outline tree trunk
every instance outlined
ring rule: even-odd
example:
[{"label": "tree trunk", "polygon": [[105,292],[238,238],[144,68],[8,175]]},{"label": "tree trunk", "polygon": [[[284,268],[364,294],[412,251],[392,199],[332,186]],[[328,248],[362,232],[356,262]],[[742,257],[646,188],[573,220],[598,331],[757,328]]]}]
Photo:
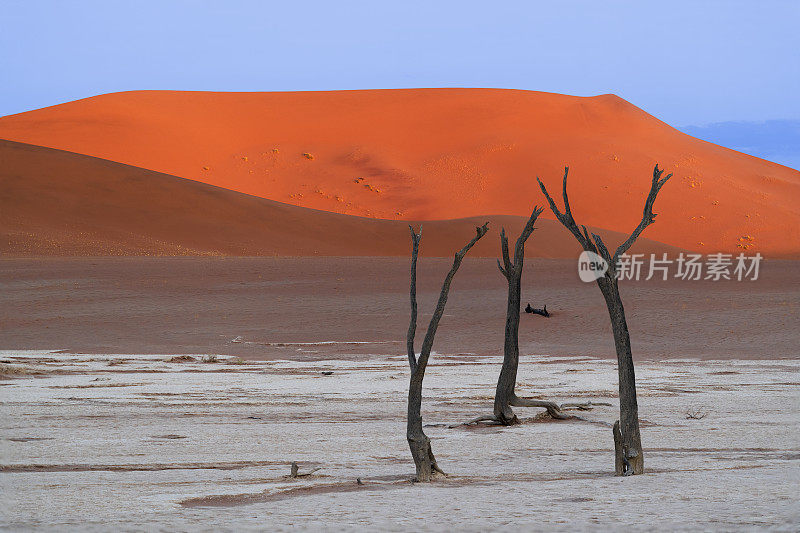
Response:
[{"label": "tree trunk", "polygon": [[630,340],[624,309],[619,292],[617,280],[613,278],[604,277],[596,280],[605,299],[611,320],[618,362],[620,416],[618,429],[621,433],[619,443],[615,440],[615,448],[622,447],[614,450],[617,456],[621,455],[623,459],[622,464],[617,459],[615,466],[617,475],[643,474],[644,470],[638,414],[638,405],[636,392],[635,373]]},{"label": "tree trunk", "polygon": [[515,398],[515,388],[519,359],[519,348],[518,337],[521,300],[521,275],[515,275],[514,269],[509,273],[508,284],[507,314],[505,327],[504,358],[497,385],[494,406],[494,414],[498,422],[504,425],[518,424],[519,420],[511,408],[512,403]]},{"label": "tree trunk", "polygon": [[616,475],[623,475],[627,469],[625,464],[627,460],[624,453],[622,442],[619,419],[613,425],[612,429],[615,454],[615,471]]},{"label": "tree trunk", "polygon": [[520,398],[516,396],[515,389],[519,360],[519,327],[521,303],[521,280],[524,264],[524,249],[525,243],[535,229],[535,223],[543,209],[535,206],[533,212],[516,242],[513,261],[511,260],[507,237],[503,228],[500,235],[503,264],[498,259],[498,266],[508,283],[507,313],[505,329],[504,358],[497,385],[494,406],[494,422],[506,425],[518,425],[519,421],[511,407],[515,406],[526,407],[544,407],[553,418],[566,419],[570,417],[563,414],[557,404],[548,401]]},{"label": "tree trunk", "polygon": [[438,474],[445,474],[438,466],[431,448],[430,440],[423,430],[421,411],[423,380],[437,329],[446,305],[451,283],[466,254],[488,230],[488,222],[482,226],[476,228],[476,236],[455,254],[453,264],[442,285],[438,302],[431,318],[418,358],[415,353],[414,346],[417,317],[416,284],[416,271],[421,229],[419,235],[410,227],[412,242],[412,254],[410,292],[411,315],[409,328],[407,334],[407,345],[408,357],[411,374],[409,383],[407,421],[407,439],[416,469],[416,480],[420,482],[429,482]]},{"label": "tree trunk", "polygon": [[432,451],[429,439],[423,430],[421,412],[422,386],[422,379],[417,372],[413,372],[411,378],[409,388],[407,422],[407,439],[416,469],[416,481],[421,482],[430,482],[436,473],[445,474],[438,466]]}]

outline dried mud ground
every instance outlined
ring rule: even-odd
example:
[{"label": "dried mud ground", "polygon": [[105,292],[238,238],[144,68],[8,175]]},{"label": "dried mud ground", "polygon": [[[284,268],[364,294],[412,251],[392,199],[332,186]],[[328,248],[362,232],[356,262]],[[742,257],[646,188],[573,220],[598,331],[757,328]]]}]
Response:
[{"label": "dried mud ground", "polygon": [[[552,318],[523,315],[520,330],[522,356],[518,392],[560,401],[589,400],[614,404],[576,413],[582,420],[555,421],[538,418],[540,409],[517,409],[526,423],[512,428],[446,427],[490,411],[501,353],[507,290],[493,260],[467,258],[455,279],[425,382],[423,413],[437,458],[450,477],[429,485],[415,484],[404,428],[408,368],[403,352],[408,316],[408,258],[134,258],[0,259],[0,528],[12,530],[440,530],[797,530],[800,526],[800,387],[797,319],[800,312],[800,262],[766,261],[756,282],[656,281],[621,284],[636,356],[646,475],[614,478],[611,427],[617,412],[614,349],[606,310],[598,290],[577,280],[574,261],[528,259],[523,280],[523,303],[549,306]],[[422,259],[419,267],[420,337],[450,260]],[[312,476],[287,479],[291,461],[299,462],[301,474],[320,467]]]},{"label": "dried mud ground", "polygon": [[[435,355],[427,374],[423,412],[435,454],[450,477],[430,484],[411,484],[413,469],[404,436],[407,361],[400,355],[376,355],[359,360],[245,361],[229,356],[211,358],[158,355],[78,355],[53,352],[9,350],[0,353],[3,374],[14,377],[0,382],[2,527],[12,530],[272,530],[510,530],[688,530],[796,530],[800,525],[800,443],[800,362],[793,360],[647,360],[637,365],[646,475],[624,478],[614,477],[611,426],[617,415],[615,363],[609,359],[526,356],[521,364],[518,390],[564,402],[581,399],[614,404],[576,413],[581,419],[560,422],[541,418],[537,409],[518,409],[526,423],[511,428],[448,426],[489,411],[498,367],[497,357]],[[312,476],[288,479],[290,461],[298,461],[301,473],[320,467]]]}]

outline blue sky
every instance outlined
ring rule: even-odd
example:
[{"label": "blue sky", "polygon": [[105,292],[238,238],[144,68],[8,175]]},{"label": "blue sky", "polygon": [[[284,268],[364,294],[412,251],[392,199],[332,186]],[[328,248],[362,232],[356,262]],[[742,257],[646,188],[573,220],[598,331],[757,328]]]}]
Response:
[{"label": "blue sky", "polygon": [[502,87],[587,95],[615,93],[674,126],[800,119],[800,1],[669,1],[472,2],[292,1],[64,1],[0,0],[0,116],[103,93],[139,89],[247,91],[352,89],[411,87]]}]

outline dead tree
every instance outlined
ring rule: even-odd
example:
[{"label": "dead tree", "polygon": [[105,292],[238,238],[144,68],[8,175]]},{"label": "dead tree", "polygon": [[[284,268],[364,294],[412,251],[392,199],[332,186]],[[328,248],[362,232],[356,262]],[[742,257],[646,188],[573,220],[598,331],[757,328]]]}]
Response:
[{"label": "dead tree", "polygon": [[636,392],[634,367],[629,334],[622,301],[619,292],[617,276],[617,267],[619,259],[631,246],[647,226],[654,222],[656,215],[652,211],[658,192],[671,177],[671,173],[662,178],[663,171],[656,164],[653,173],[650,191],[645,202],[642,220],[627,239],[616,250],[612,257],[599,235],[587,231],[586,226],[578,226],[572,215],[567,192],[567,179],[569,167],[565,167],[562,190],[564,205],[564,213],[560,211],[541,180],[537,177],[540,187],[557,219],[570,231],[585,251],[597,254],[609,265],[606,272],[596,280],[606,302],[610,317],[618,361],[620,418],[614,425],[613,432],[615,447],[615,468],[617,475],[643,474],[643,453],[641,443]]},{"label": "dead tree", "polygon": [[[569,419],[573,417],[564,413],[566,409],[590,410],[596,405],[611,405],[603,403],[567,403],[560,405],[550,401],[518,397],[515,391],[519,361],[519,330],[521,299],[521,280],[524,263],[525,243],[535,229],[535,223],[544,208],[535,207],[515,244],[513,263],[511,260],[508,239],[503,227],[500,236],[503,263],[498,260],[498,268],[508,282],[507,312],[504,342],[504,358],[496,389],[493,414],[479,416],[464,423],[451,426],[455,427],[479,423],[497,424],[506,426],[520,423],[511,406],[544,408],[553,419]],[[549,317],[546,307],[541,310],[531,308],[529,304],[525,311]]]},{"label": "dead tree", "polygon": [[414,344],[417,320],[416,279],[416,270],[421,232],[416,234],[411,226],[412,252],[410,291],[411,314],[407,337],[408,358],[411,372],[408,397],[407,426],[407,439],[416,468],[416,481],[427,482],[432,480],[435,474],[444,474],[438,465],[432,451],[429,439],[423,430],[421,410],[423,380],[437,329],[445,308],[452,280],[460,266],[465,255],[488,230],[488,223],[476,228],[476,236],[455,254],[453,264],[443,283],[437,305],[428,325],[419,356],[415,355]]},{"label": "dead tree", "polygon": [[524,245],[533,232],[535,223],[544,208],[535,207],[532,213],[515,244],[513,263],[510,257],[508,239],[503,228],[500,235],[503,264],[498,260],[498,268],[508,282],[507,315],[505,327],[504,358],[497,385],[494,404],[494,420],[503,425],[511,425],[520,423],[511,406],[544,407],[553,418],[562,419],[568,418],[555,403],[549,401],[521,398],[516,395],[515,390],[519,360],[519,328],[521,301],[521,282],[524,260]]}]

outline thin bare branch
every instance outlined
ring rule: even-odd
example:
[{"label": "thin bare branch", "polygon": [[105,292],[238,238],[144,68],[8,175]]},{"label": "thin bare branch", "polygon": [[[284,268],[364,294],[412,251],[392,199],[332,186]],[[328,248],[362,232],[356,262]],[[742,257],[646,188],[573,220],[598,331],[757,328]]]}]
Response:
[{"label": "thin bare branch", "polygon": [[299,472],[299,465],[295,462],[291,462],[290,473],[288,477],[293,478],[304,477],[309,476],[323,468],[321,467],[314,468],[307,472]]},{"label": "thin bare branch", "polygon": [[565,214],[561,213],[551,196],[549,194],[545,186],[539,177],[537,175],[537,180],[544,195],[552,211],[559,221],[566,225],[564,220]]},{"label": "thin bare branch", "polygon": [[510,258],[509,253],[509,246],[507,237],[503,226],[501,229],[500,236],[502,257],[505,271],[507,272],[511,272],[513,268]]},{"label": "thin bare branch", "polygon": [[[583,234],[585,241],[589,246],[588,251],[591,251],[595,253],[599,253],[598,252],[597,248],[590,237],[587,229],[585,225],[582,225]],[[584,245],[584,249],[587,250],[587,249]]]},{"label": "thin bare branch", "polygon": [[610,253],[607,248],[602,239],[598,234],[592,233],[592,237],[596,246],[598,252],[606,261],[609,265],[609,270],[615,272],[616,272],[616,263],[610,255]]},{"label": "thin bare branch", "polygon": [[521,398],[515,395],[514,395],[509,403],[511,406],[524,407],[541,407],[545,408],[550,416],[556,419],[569,419],[570,415],[563,414],[559,406],[553,402],[541,400]]},{"label": "thin bare branch", "polygon": [[549,194],[541,179],[537,177],[537,180],[544,195],[547,200],[552,212],[565,228],[571,232],[581,245],[584,250],[595,251],[594,246],[587,236],[582,234],[571,213],[571,209],[569,205],[567,190],[567,179],[569,167],[565,167],[563,183],[563,195],[565,203],[565,213],[560,212],[555,202]]},{"label": "thin bare branch", "polygon": [[420,225],[419,233],[416,233],[411,225],[408,226],[411,234],[412,246],[411,280],[410,285],[410,295],[411,313],[410,322],[407,335],[407,349],[410,368],[412,373],[416,370],[417,364],[417,360],[414,348],[414,344],[417,322],[417,317],[418,309],[416,295],[416,279],[419,245],[422,229]]},{"label": "thin bare branch", "polygon": [[563,403],[559,406],[562,411],[570,409],[585,410],[590,410],[597,406],[608,406],[612,408],[613,404],[606,402],[596,402],[589,401],[585,402],[571,402]]},{"label": "thin bare branch", "polygon": [[508,273],[503,267],[498,258],[497,263],[498,267],[501,273],[508,279],[509,274]]},{"label": "thin bare branch", "polygon": [[657,163],[654,168],[651,184],[651,188],[645,202],[642,219],[641,221],[628,238],[617,249],[614,255],[613,260],[615,264],[619,257],[629,249],[645,228],[654,222],[657,215],[651,212],[658,193],[665,183],[673,176],[672,172],[662,179],[664,169],[659,169]]},{"label": "thin bare branch", "polygon": [[461,423],[448,425],[447,428],[449,429],[476,424],[482,422],[487,422],[493,425],[501,425],[501,424],[495,415],[482,415]]},{"label": "thin bare branch", "polygon": [[488,232],[488,221],[482,226],[476,228],[476,236],[471,239],[464,247],[455,254],[453,264],[444,281],[442,287],[437,305],[428,327],[421,349],[419,358],[417,358],[417,367],[415,372],[421,372],[420,379],[424,374],[425,370],[430,353],[432,349],[434,338],[448,298],[449,290],[452,280],[460,266],[463,259],[467,253],[475,244],[480,239]]},{"label": "thin bare branch", "polygon": [[567,190],[567,182],[569,167],[565,165],[565,168],[562,185],[562,193],[565,209],[565,215],[572,219],[572,217]]},{"label": "thin bare branch", "polygon": [[514,268],[521,268],[524,261],[524,245],[535,229],[535,224],[539,216],[543,212],[543,208],[535,206],[526,224],[516,242],[514,258]]}]

